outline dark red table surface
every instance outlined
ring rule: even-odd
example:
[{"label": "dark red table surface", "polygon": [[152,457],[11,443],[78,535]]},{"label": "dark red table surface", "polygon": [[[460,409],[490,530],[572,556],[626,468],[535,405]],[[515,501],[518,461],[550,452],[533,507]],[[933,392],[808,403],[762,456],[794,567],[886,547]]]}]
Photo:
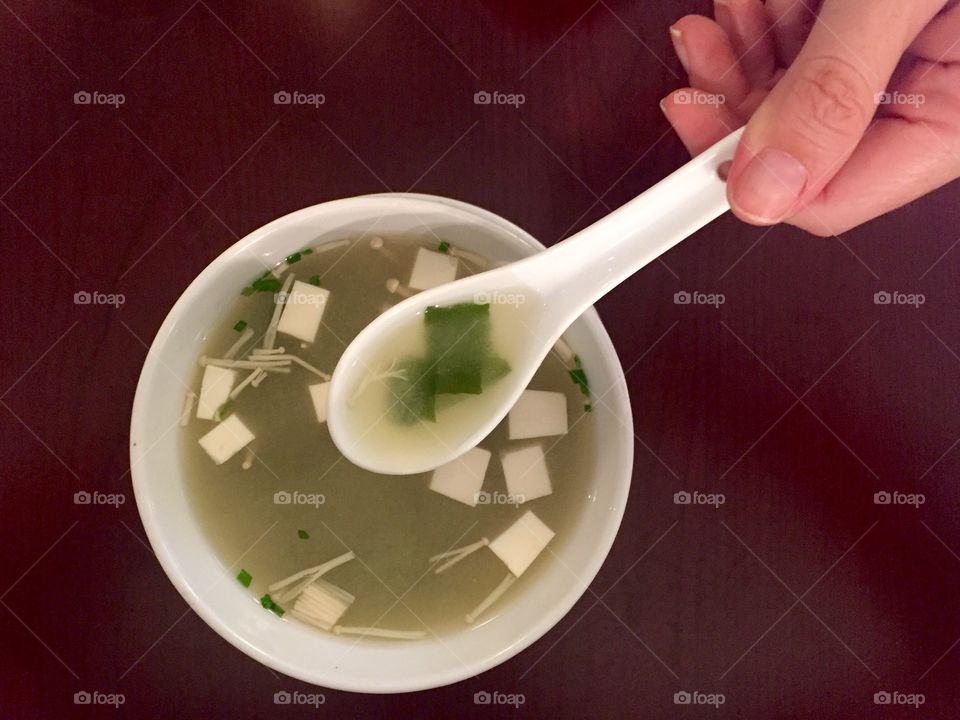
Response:
[{"label": "dark red table surface", "polygon": [[[550,245],[642,191],[686,159],[656,104],[681,81],[668,43],[668,23],[705,3],[608,0],[530,4],[512,2],[135,0],[44,3],[4,0],[0,9],[0,185],[4,278],[0,286],[0,452],[2,515],[0,522],[0,717],[109,717],[478,716],[841,718],[958,716],[960,660],[960,399],[958,184],[839,238],[815,238],[789,228],[755,229],[727,216],[653,263],[598,306],[624,363],[634,408],[637,456],[630,502],[619,537],[600,574],[572,612],[539,642],[495,670],[449,687],[405,696],[365,696],[317,688],[280,676],[235,650],[188,609],[151,554],[133,501],[127,450],[129,413],[145,350],[176,297],[208,262],[240,236],[291,210],[340,197],[395,189],[457,197],[502,214]],[[324,692],[321,710],[274,704],[280,691]],[[322,107],[275,105],[272,95],[281,90],[325,94]],[[724,694],[720,709],[674,705],[678,691]],[[124,694],[122,708],[75,706],[78,691]],[[674,504],[680,490],[724,493],[721,508]],[[878,691],[924,694],[921,709],[873,704]],[[120,508],[74,504],[80,490],[125,494]],[[877,291],[923,293],[922,307],[875,305]],[[520,108],[474,104],[480,90],[524,94]],[[922,507],[876,505],[874,492],[923,493]],[[523,694],[521,708],[474,704],[477,691]],[[680,290],[724,294],[721,307],[674,304]],[[74,304],[79,291],[123,294],[121,307]],[[74,104],[78,91],[124,94],[122,106]]]}]

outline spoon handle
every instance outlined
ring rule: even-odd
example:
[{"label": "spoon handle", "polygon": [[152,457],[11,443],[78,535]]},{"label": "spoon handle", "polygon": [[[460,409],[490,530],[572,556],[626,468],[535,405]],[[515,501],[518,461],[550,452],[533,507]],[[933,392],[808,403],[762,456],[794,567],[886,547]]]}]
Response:
[{"label": "spoon handle", "polygon": [[[740,128],[643,193],[600,220],[528,261],[533,277],[523,278],[550,298],[552,316],[567,316],[569,323],[618,284],[689,236],[729,210],[725,182],[718,173],[722,164],[732,160],[742,133]],[[522,273],[525,268],[520,263],[516,269]],[[549,255],[549,271],[544,273]],[[533,264],[544,261],[538,268]]]}]

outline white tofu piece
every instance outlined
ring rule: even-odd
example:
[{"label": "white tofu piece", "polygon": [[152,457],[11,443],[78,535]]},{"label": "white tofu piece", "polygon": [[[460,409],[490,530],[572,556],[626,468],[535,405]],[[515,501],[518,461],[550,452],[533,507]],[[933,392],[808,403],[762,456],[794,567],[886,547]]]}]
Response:
[{"label": "white tofu piece", "polygon": [[199,439],[199,443],[217,465],[223,464],[255,438],[254,434],[234,415],[230,415],[209,432]]},{"label": "white tofu piece", "polygon": [[207,365],[204,370],[199,397],[196,410],[196,417],[200,419],[213,420],[217,411],[228,399],[237,377],[237,371],[231,369]]},{"label": "white tofu piece", "polygon": [[327,421],[327,402],[330,382],[323,382],[309,386],[309,390],[318,422],[323,423]]},{"label": "white tofu piece", "polygon": [[564,393],[532,390],[525,390],[511,410],[508,415],[509,439],[514,440],[566,434],[568,430],[567,401]]},{"label": "white tofu piece", "polygon": [[314,342],[330,294],[328,290],[300,281],[295,281],[285,300],[281,317],[277,327],[277,331],[294,337],[302,341],[310,343]]},{"label": "white tofu piece", "polygon": [[477,506],[478,494],[481,490],[491,455],[490,451],[481,448],[475,447],[460,457],[436,469],[432,476],[429,489],[472,507]]},{"label": "white tofu piece", "polygon": [[508,493],[516,498],[520,504],[551,494],[552,488],[542,446],[538,444],[505,452],[501,455],[501,459]]},{"label": "white tofu piece", "polygon": [[519,577],[542,551],[553,537],[555,533],[540,520],[533,512],[528,510],[512,525],[490,543],[489,547],[506,566],[513,575]]},{"label": "white tofu piece", "polygon": [[456,257],[419,247],[408,284],[410,288],[417,290],[426,290],[452,281],[456,278],[458,263]]}]

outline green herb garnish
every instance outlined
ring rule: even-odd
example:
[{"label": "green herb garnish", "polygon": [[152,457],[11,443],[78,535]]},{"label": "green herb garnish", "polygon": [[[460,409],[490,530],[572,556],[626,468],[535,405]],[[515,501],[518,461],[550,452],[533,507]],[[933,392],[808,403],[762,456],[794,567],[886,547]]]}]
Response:
[{"label": "green herb garnish", "polygon": [[319,275],[314,275],[309,278],[307,282],[312,285],[319,287],[320,285],[320,279]]},{"label": "green herb garnish", "polygon": [[252,581],[252,577],[245,569],[241,569],[238,575],[236,576],[238,581],[245,587],[249,587]]},{"label": "green herb garnish", "polygon": [[285,612],[282,608],[273,601],[269,594],[266,594],[260,598],[260,602],[263,607],[275,613],[278,617],[282,617]]},{"label": "green herb garnish", "polygon": [[573,382],[580,387],[581,393],[589,397],[590,395],[590,391],[588,379],[585,370],[583,369],[581,360],[579,355],[574,355],[575,369],[567,371],[569,374]]},{"label": "green herb garnish", "polygon": [[233,327],[233,329],[238,332],[242,332],[247,326],[247,321],[240,319]]},{"label": "green herb garnish", "polygon": [[218,408],[216,412],[216,416],[218,420],[222,420],[225,416],[228,411],[232,408],[233,404],[233,400],[229,400]]},{"label": "green herb garnish", "polygon": [[301,260],[302,252],[295,252],[285,258],[287,265],[293,264]]},{"label": "green herb garnish", "polygon": [[490,354],[490,336],[489,304],[462,303],[446,307],[431,306],[425,310],[424,317],[427,332],[428,358],[435,358],[436,393],[454,393],[481,394],[483,386],[483,369],[486,359]]},{"label": "green herb garnish", "polygon": [[587,412],[592,412],[593,408],[592,404],[585,404],[584,406],[584,410]]},{"label": "green herb garnish", "polygon": [[310,255],[314,252],[312,248],[307,247],[300,251],[300,254],[304,256]]},{"label": "green herb garnish", "polygon": [[271,271],[269,270],[262,275],[241,291],[243,296],[249,296],[256,292],[277,292],[282,286],[280,280],[270,275]]},{"label": "green herb garnish", "polygon": [[445,254],[448,254],[450,249],[450,244],[445,240],[440,242],[438,248],[438,252]]},{"label": "green herb garnish", "polygon": [[297,532],[299,538],[302,539],[309,539],[310,537],[309,533],[305,530],[299,529]]},{"label": "green herb garnish", "polygon": [[432,306],[425,309],[424,318],[427,341],[427,353],[425,358],[408,357],[399,359],[395,372],[387,379],[387,385],[393,396],[390,412],[395,422],[408,425],[420,420],[436,421],[436,396],[442,394],[481,394],[484,388],[510,371],[509,363],[492,351],[490,339],[490,309],[488,304],[464,303],[444,307]]}]

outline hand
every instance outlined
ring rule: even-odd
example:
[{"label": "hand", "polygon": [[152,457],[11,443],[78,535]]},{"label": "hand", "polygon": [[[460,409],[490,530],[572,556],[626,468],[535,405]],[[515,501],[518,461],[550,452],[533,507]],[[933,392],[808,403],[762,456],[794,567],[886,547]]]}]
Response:
[{"label": "hand", "polygon": [[960,176],[960,5],[950,0],[715,0],[715,20],[692,14],[670,27],[675,49],[693,87],[672,92],[660,105],[691,154],[697,154],[746,122],[748,126],[728,175],[728,195],[733,212],[748,223],[768,225],[784,221],[822,236],[837,234],[898,207]]}]

